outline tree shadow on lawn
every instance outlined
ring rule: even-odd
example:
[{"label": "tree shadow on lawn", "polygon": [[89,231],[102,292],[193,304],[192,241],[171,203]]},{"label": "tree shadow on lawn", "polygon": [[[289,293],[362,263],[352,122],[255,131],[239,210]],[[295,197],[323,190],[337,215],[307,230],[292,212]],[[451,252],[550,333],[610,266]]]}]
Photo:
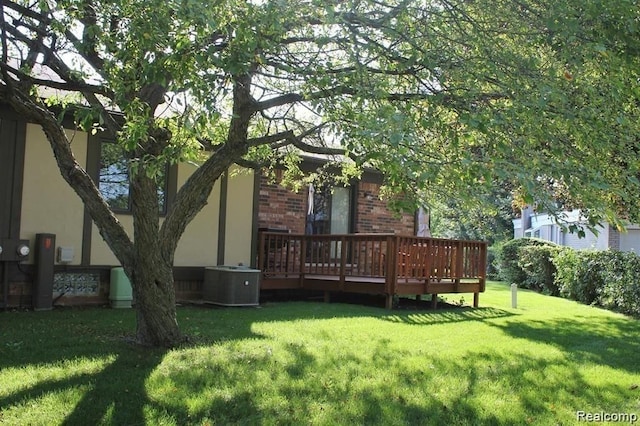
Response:
[{"label": "tree shadow on lawn", "polygon": [[[507,312],[492,308],[458,309],[451,311],[390,313],[384,309],[316,303],[296,303],[292,305],[275,305],[258,309],[179,309],[185,332],[200,333],[194,344],[179,351],[149,350],[125,343],[121,338],[107,341],[91,328],[81,337],[83,344],[74,346],[74,337],[55,342],[61,350],[29,352],[35,343],[25,336],[21,354],[0,362],[6,366],[53,365],[68,360],[114,357],[113,361],[96,373],[83,373],[56,380],[45,380],[0,398],[0,407],[14,407],[24,404],[31,405],[50,394],[69,392],[78,388],[88,387],[65,419],[63,424],[145,424],[153,416],[180,424],[221,423],[261,424],[264,420],[287,424],[309,423],[311,418],[329,423],[406,424],[448,424],[521,422],[520,413],[542,417],[560,406],[574,410],[614,407],[620,402],[614,398],[626,391],[613,385],[591,389],[572,359],[551,360],[520,354],[468,353],[459,358],[430,356],[417,366],[406,367],[401,360],[417,354],[393,348],[388,339],[381,338],[354,352],[334,354],[329,346],[318,353],[296,342],[284,345],[286,364],[277,361],[266,351],[246,356],[218,356],[212,345],[232,341],[264,339],[263,335],[251,331],[252,324],[261,321],[373,317],[389,321],[423,324],[479,320],[509,316]],[[618,364],[613,358],[620,356],[638,358],[638,328],[622,320],[607,322],[600,320],[593,326],[600,343],[582,349],[584,358],[635,371],[628,364]],[[572,351],[595,332],[582,323],[567,320],[547,322],[492,324],[515,336],[555,344]],[[513,414],[496,413],[483,399],[486,393],[502,392],[506,400],[513,399],[502,410],[511,410]],[[157,371],[168,353],[183,358],[183,367]],[[148,381],[168,381],[157,389],[177,389],[173,394],[148,396]],[[191,365],[190,350],[203,350],[211,352],[200,359],[205,365]],[[634,339],[618,345],[619,336],[608,336],[611,330]],[[190,406],[186,398],[202,396],[201,406]],[[354,387],[351,380],[363,375],[372,376]],[[209,397],[212,388],[225,390]],[[612,356],[607,346],[615,347],[618,352]],[[280,403],[265,402],[265,394],[272,400]],[[261,376],[270,377],[265,381],[256,380]],[[442,381],[449,374],[454,380]]]},{"label": "tree shadow on lawn", "polygon": [[[329,350],[315,352],[300,344],[286,345],[288,363],[280,364],[265,352],[244,360],[246,367],[240,370],[222,359],[211,358],[206,364],[190,369],[174,369],[158,380],[165,380],[181,390],[182,395],[210,395],[209,399],[196,410],[188,410],[184,401],[168,398],[153,401],[154,411],[170,413],[177,422],[235,424],[381,424],[386,425],[425,424],[520,424],[524,423],[559,424],[575,421],[575,412],[617,407],[621,404],[623,389],[614,383],[592,388],[572,360],[539,358],[524,354],[500,354],[493,352],[470,352],[458,358],[431,356],[419,364],[401,362],[406,358],[415,359],[416,353],[399,350],[384,338],[371,341],[369,347],[349,353],[336,353]],[[205,380],[201,376],[207,371],[216,372]],[[212,387],[225,392],[207,393]],[[256,379],[264,375],[270,379],[262,381]]]},{"label": "tree shadow on lawn", "polygon": [[[2,314],[2,328],[0,332],[0,388],[5,389],[0,395],[0,405],[5,411],[5,418],[13,415],[10,411],[21,410],[30,411],[31,421],[42,423],[53,421],[73,425],[109,423],[118,424],[145,424],[143,409],[148,402],[145,386],[146,379],[162,360],[167,350],[142,348],[128,342],[132,340],[129,333],[134,332],[134,310],[115,310],[91,307],[93,308],[60,308],[43,312],[11,312]],[[66,418],[60,419],[63,408],[57,413],[39,413],[38,405],[42,403],[43,409],[54,400],[59,404],[70,404]],[[33,370],[26,384],[17,382],[24,372]],[[15,388],[14,392],[7,394],[6,389]]]},{"label": "tree shadow on lawn", "polygon": [[[73,367],[68,367],[72,375],[58,379],[46,379],[0,398],[0,407],[15,407],[24,404],[36,404],[48,395],[70,393],[86,388],[65,419],[64,424],[94,424],[107,422],[117,424],[145,424],[145,407],[156,406],[147,395],[146,382],[161,363],[168,351],[142,348],[126,342],[125,337],[133,328],[133,312],[93,309],[80,309],[18,316],[4,323],[14,330],[1,333],[3,340],[0,344],[0,371],[13,368],[47,366],[61,369],[63,364],[82,364],[83,360],[104,360],[105,366],[98,371],[73,374]],[[472,309],[457,308],[452,311],[442,310],[430,312],[404,310],[390,315],[388,310],[366,306],[301,302],[287,302],[280,304],[267,305],[263,308],[179,308],[178,316],[185,332],[194,337],[194,343],[186,348],[210,347],[212,344],[247,339],[263,339],[262,335],[252,332],[252,325],[257,322],[290,321],[305,319],[361,318],[366,317],[398,322],[422,324],[477,320],[505,316],[506,312],[486,308]],[[211,412],[228,409],[233,406],[241,407],[249,417],[252,410],[259,415],[251,400],[257,396],[244,392],[236,393],[229,400],[211,401]],[[295,364],[287,368],[287,374],[293,379],[304,377],[309,366],[313,366],[315,362],[311,355],[305,355],[304,348],[291,346],[290,350],[297,360]],[[170,408],[184,421],[192,421],[185,408],[157,406],[160,411]],[[199,381],[192,377],[191,382],[186,380],[180,385],[188,387]],[[416,416],[426,414],[415,408]],[[50,327],[62,327],[54,333]]]},{"label": "tree shadow on lawn", "polygon": [[[96,359],[114,357],[115,359],[97,372],[85,372],[58,379],[40,381],[19,391],[0,398],[0,407],[7,408],[18,405],[27,405],[29,410],[34,409],[40,399],[49,397],[54,394],[75,393],[78,389],[82,389],[82,396],[61,424],[78,425],[107,423],[114,424],[145,424],[143,408],[149,401],[145,388],[145,382],[149,375],[161,362],[166,351],[145,349],[114,341],[114,352],[97,351],[90,353],[79,351],[76,355],[79,363],[83,357]],[[52,368],[55,368],[56,361],[51,360]],[[49,418],[49,414],[43,414],[43,418]],[[68,358],[72,363],[74,358]],[[61,399],[74,398],[70,396]]]},{"label": "tree shadow on lawn", "polygon": [[578,362],[591,362],[634,373],[640,373],[640,322],[629,319],[610,317],[597,317],[577,316],[571,319],[567,318],[543,320],[534,320],[526,322],[507,322],[503,324],[487,323],[499,328],[511,336],[553,345],[568,353]]}]

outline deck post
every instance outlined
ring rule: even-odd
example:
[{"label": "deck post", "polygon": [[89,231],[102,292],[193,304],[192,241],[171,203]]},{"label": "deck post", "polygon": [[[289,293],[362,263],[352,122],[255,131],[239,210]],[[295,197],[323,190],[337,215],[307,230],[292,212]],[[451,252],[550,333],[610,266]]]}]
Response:
[{"label": "deck post", "polygon": [[479,306],[479,293],[477,292],[475,292],[474,295],[473,307],[476,308]]},{"label": "deck post", "polygon": [[433,309],[437,309],[438,295],[438,294],[433,293],[435,294],[431,294],[431,308]]},{"label": "deck post", "polygon": [[398,253],[397,248],[398,250],[397,243],[398,237],[390,235],[386,239],[386,269],[385,286],[386,294],[391,296],[395,295],[396,291],[397,273]]},{"label": "deck post", "polygon": [[387,310],[389,310],[393,309],[393,295],[391,295],[387,294],[386,296],[385,294],[385,306]]},{"label": "deck post", "polygon": [[486,279],[487,257],[488,256],[487,243],[483,241],[480,246],[481,247],[480,258],[480,269],[479,273],[480,279],[480,291],[483,292],[485,291],[486,283]]},{"label": "deck post", "polygon": [[328,291],[324,291],[323,298],[324,299],[324,303],[330,303],[330,292]]}]

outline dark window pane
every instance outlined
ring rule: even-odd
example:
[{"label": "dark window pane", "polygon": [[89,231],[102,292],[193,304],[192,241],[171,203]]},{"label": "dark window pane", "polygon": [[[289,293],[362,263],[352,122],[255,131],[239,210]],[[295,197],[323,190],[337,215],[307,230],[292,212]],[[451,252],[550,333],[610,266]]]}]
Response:
[{"label": "dark window pane", "polygon": [[350,229],[351,207],[351,188],[337,187],[332,188],[328,184],[316,189],[314,196],[314,213],[311,218],[313,234],[344,234],[348,233]]},{"label": "dark window pane", "polygon": [[129,210],[129,173],[127,160],[124,157],[122,149],[116,144],[112,143],[101,143],[101,155],[99,173],[99,190],[111,208],[115,210]]},{"label": "dark window pane", "polygon": [[[101,145],[101,154],[99,172],[99,190],[111,208],[117,211],[129,211],[131,207],[130,204],[130,187],[128,162],[121,147],[114,143],[104,142]],[[159,204],[159,212],[166,212],[166,199],[168,168],[164,168],[158,175],[158,186],[157,193]]]},{"label": "dark window pane", "polygon": [[314,196],[314,211],[312,227],[313,225],[313,234],[330,234],[329,223],[329,213],[330,189],[325,186],[316,189]]}]

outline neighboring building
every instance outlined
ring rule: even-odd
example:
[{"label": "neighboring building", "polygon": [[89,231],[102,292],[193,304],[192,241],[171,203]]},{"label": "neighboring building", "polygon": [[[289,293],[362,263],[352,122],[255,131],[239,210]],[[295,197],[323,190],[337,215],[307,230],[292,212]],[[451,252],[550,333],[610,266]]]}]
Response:
[{"label": "neighboring building", "polygon": [[[545,213],[535,213],[531,207],[527,207],[522,210],[521,218],[513,219],[514,231],[514,238],[532,237],[541,239],[577,249],[615,250],[628,251],[640,254],[640,226],[634,224],[627,226],[626,232],[621,232],[611,225],[606,223],[597,227],[597,234],[584,227],[585,236],[580,238],[576,232],[565,231],[553,216]],[[586,224],[586,221],[579,210],[573,210],[565,213],[563,222],[566,227],[573,224]]]},{"label": "neighboring building", "polygon": [[[59,304],[83,303],[106,303],[108,294],[110,269],[119,264],[97,231],[79,198],[60,175],[49,144],[39,126],[28,123],[6,108],[0,110],[0,240],[29,240],[32,254],[22,263],[0,261],[0,307],[15,306],[30,307],[36,260],[34,245],[37,234],[54,234],[57,257],[55,264],[54,300]],[[394,215],[378,197],[382,179],[376,171],[365,172],[361,180],[348,187],[322,188],[313,193],[315,210],[312,216],[308,215],[309,189],[294,193],[252,171],[235,168],[217,181],[206,206],[189,225],[181,239],[175,255],[174,275],[178,300],[192,300],[201,298],[204,267],[215,265],[255,265],[259,228],[285,229],[293,233],[303,233],[308,230],[317,233],[384,233],[413,234],[415,226],[413,214]],[[116,146],[99,136],[70,129],[75,157],[95,180],[127,231],[132,235],[132,218],[129,213],[128,178],[125,165],[119,159]],[[166,183],[159,191],[165,210],[178,189],[194,170],[195,166],[186,163],[167,168]],[[310,171],[321,164],[318,160],[307,160],[302,166]]]}]

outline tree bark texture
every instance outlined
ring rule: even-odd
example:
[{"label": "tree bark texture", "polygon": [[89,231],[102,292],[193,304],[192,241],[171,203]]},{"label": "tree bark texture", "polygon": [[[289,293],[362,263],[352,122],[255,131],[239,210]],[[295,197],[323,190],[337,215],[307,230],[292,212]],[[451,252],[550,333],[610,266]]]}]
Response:
[{"label": "tree bark texture", "polygon": [[172,266],[172,257],[168,257],[160,250],[159,237],[159,224],[157,186],[154,180],[146,176],[144,168],[142,166],[131,178],[131,195],[134,226],[134,245],[133,266],[129,269],[128,274],[132,279],[137,313],[137,322],[136,339],[141,345],[160,347],[172,347],[183,342],[185,339],[179,328],[176,317],[174,284]]}]

